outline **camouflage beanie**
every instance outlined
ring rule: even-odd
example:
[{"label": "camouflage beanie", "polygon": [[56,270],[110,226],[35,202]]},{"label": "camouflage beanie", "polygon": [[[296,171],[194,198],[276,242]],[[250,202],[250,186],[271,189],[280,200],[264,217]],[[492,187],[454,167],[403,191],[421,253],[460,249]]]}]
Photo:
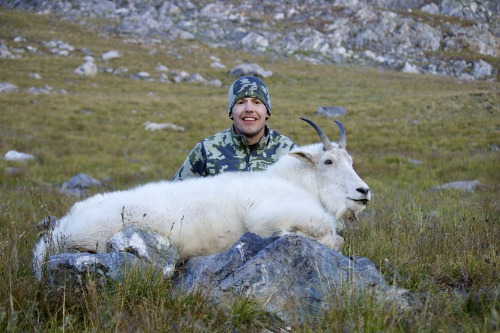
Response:
[{"label": "camouflage beanie", "polygon": [[235,80],[229,89],[228,96],[228,114],[231,115],[231,111],[235,103],[239,100],[246,97],[253,97],[257,98],[262,101],[265,105],[267,109],[269,115],[271,115],[271,103],[269,93],[267,87],[259,78],[252,76],[245,76]]}]

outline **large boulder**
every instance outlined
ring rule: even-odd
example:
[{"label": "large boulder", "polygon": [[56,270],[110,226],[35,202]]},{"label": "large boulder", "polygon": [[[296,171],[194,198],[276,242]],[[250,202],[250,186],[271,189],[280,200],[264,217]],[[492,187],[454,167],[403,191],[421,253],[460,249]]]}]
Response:
[{"label": "large boulder", "polygon": [[321,314],[322,311],[330,309],[335,303],[335,298],[342,294],[355,292],[359,295],[369,294],[384,302],[389,302],[404,310],[413,305],[410,291],[387,284],[373,262],[366,258],[346,256],[315,241],[299,235],[292,234],[277,238],[262,238],[254,234],[246,233],[228,251],[215,255],[191,258],[182,268],[176,282],[176,287],[183,292],[201,291],[218,300],[229,299],[233,297],[248,297],[285,321],[294,320],[300,321]]}]

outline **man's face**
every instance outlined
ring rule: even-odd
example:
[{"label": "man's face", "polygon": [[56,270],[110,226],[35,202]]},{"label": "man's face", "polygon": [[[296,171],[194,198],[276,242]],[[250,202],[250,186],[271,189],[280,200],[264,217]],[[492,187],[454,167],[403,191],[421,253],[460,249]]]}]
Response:
[{"label": "man's face", "polygon": [[256,144],[265,133],[265,123],[268,118],[267,108],[261,100],[251,97],[246,97],[237,101],[232,108],[231,118],[233,120],[236,133],[247,137],[248,145]]}]

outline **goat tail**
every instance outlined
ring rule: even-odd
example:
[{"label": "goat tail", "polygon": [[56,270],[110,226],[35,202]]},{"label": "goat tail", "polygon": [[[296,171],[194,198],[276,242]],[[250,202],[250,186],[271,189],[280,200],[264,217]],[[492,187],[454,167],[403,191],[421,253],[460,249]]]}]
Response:
[{"label": "goat tail", "polygon": [[32,253],[33,254],[32,261],[32,269],[35,276],[38,281],[41,281],[45,270],[45,265],[47,262],[50,255],[55,253],[58,247],[58,236],[60,233],[60,220],[53,216],[49,216],[41,222],[40,225],[44,230],[41,234],[41,236],[37,243],[36,243]]},{"label": "goat tail", "polygon": [[33,250],[32,266],[33,272],[37,280],[41,282],[43,276],[44,268],[46,262],[49,254],[48,251],[48,246],[46,237],[43,235],[36,244]]}]

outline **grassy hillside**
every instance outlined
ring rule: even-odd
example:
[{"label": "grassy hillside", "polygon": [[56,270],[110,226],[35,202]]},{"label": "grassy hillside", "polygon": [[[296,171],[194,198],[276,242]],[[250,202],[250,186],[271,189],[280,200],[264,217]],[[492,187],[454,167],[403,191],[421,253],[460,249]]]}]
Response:
[{"label": "grassy hillside", "polygon": [[[12,331],[233,331],[251,332],[264,328],[285,327],[247,301],[208,306],[202,295],[170,298],[168,282],[134,276],[105,290],[91,284],[84,291],[66,290],[48,294],[45,284],[36,284],[30,270],[31,249],[37,238],[36,223],[48,215],[61,216],[78,199],[58,193],[59,185],[81,171],[106,182],[106,187],[94,190],[122,189],[148,181],[171,178],[191,148],[205,136],[228,127],[231,123],[226,114],[227,87],[235,79],[222,70],[212,70],[210,56],[217,56],[228,69],[242,62],[255,62],[274,73],[266,82],[271,92],[273,112],[269,125],[301,144],[317,142],[316,132],[297,118],[305,116],[315,120],[334,140],[338,134],[332,120],[313,114],[319,106],[343,106],[348,114],[340,118],[347,131],[347,145],[359,174],[375,192],[374,200],[358,222],[347,226],[345,254],[368,257],[375,262],[387,280],[413,292],[424,300],[424,306],[418,313],[396,313],[375,303],[369,298],[331,298],[336,307],[315,324],[292,328],[294,332],[335,331],[433,332],[438,331],[491,332],[500,329],[500,221],[500,83],[465,81],[454,78],[403,74],[367,68],[313,65],[268,55],[258,56],[231,50],[209,48],[195,41],[181,42],[135,43],[51,17],[0,10],[0,39],[12,50],[20,47],[14,37],[25,37],[29,45],[37,47],[37,52],[26,51],[17,59],[0,59],[0,81],[18,85],[18,91],[0,94],[0,154],[15,150],[32,154],[37,158],[29,162],[0,161],[0,254],[0,329]],[[222,88],[198,84],[149,82],[129,78],[132,73],[147,71],[156,79],[159,74],[154,70],[159,62],[171,69],[199,73],[209,79],[221,79]],[[72,71],[84,62],[82,48],[91,49],[99,67],[129,69],[124,75],[101,73],[92,78],[75,76]],[[432,191],[433,186],[459,180],[479,180],[483,185],[473,192],[457,190]],[[68,56],[53,56],[40,44],[51,40],[61,40],[77,48]],[[186,132],[145,131],[144,121],[172,123],[186,127]],[[119,50],[123,57],[104,63],[98,57],[108,50]],[[30,94],[27,89],[46,85],[54,88],[50,94]],[[30,78],[31,73],[39,73],[41,80]]]}]

